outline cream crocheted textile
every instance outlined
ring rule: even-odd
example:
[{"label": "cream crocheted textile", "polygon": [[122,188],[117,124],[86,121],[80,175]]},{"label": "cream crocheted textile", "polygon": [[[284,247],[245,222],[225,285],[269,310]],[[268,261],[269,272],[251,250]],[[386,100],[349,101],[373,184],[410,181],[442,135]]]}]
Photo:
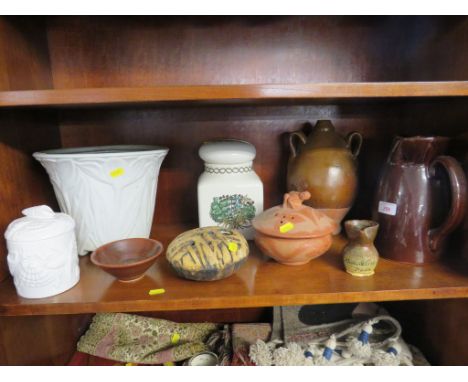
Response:
[{"label": "cream crocheted textile", "polygon": [[[411,351],[401,337],[401,327],[398,321],[387,315],[380,315],[366,321],[351,325],[345,329],[326,337],[316,339],[315,341],[306,345],[292,342],[285,344],[278,340],[266,343],[259,340],[250,347],[249,357],[256,365],[267,366],[273,365],[280,366],[290,366],[361,365],[393,366],[402,365],[413,365]],[[324,324],[328,327],[335,325],[338,329],[343,327],[343,321],[332,324]]]}]

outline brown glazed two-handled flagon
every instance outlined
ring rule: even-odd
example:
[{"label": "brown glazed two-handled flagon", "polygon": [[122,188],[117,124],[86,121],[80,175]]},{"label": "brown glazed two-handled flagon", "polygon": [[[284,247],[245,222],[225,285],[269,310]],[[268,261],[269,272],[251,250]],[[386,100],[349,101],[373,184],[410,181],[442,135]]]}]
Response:
[{"label": "brown glazed two-handled flagon", "polygon": [[340,223],[351,207],[356,196],[358,186],[357,165],[357,159],[362,143],[362,135],[357,132],[352,132],[345,138],[337,133],[331,121],[327,120],[318,120],[310,135],[306,137],[301,131],[292,132],[289,137],[290,155],[288,163],[287,186],[289,191],[308,191],[312,197],[304,203],[318,209],[334,220],[338,224],[335,234],[339,232]]},{"label": "brown glazed two-handled flagon", "polygon": [[[405,138],[396,137],[380,179],[374,204],[373,217],[381,226],[375,242],[381,256],[389,259],[407,263],[420,264],[437,260],[443,251],[447,236],[461,223],[466,210],[467,182],[462,168],[454,158],[442,155],[447,146],[449,139],[445,137],[416,137]],[[449,176],[443,176],[444,170]]]}]

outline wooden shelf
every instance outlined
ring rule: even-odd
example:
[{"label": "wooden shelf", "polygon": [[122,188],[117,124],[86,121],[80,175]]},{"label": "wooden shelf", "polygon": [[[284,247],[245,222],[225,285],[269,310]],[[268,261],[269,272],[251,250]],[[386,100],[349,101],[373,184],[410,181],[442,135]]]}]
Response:
[{"label": "wooden shelf", "polygon": [[242,101],[247,102],[285,100],[319,100],[340,99],[418,97],[459,97],[468,96],[468,81],[455,81],[451,82],[386,82],[364,83],[321,83],[299,84],[219,85],[141,87],[65,89],[10,91],[0,91],[0,107],[52,106],[56,107],[75,106],[89,106],[173,102],[228,102]]},{"label": "wooden shelf", "polygon": [[[251,244],[251,254],[245,265],[234,275],[227,279],[214,282],[196,282],[178,278],[164,257],[160,257],[143,279],[134,283],[122,283],[93,265],[87,256],[80,259],[81,281],[72,289],[62,294],[50,298],[33,300],[20,298],[17,294],[10,278],[0,284],[0,316],[69,314],[120,311],[125,312],[263,307],[279,305],[312,304],[451,298],[468,297],[468,275],[446,263],[436,263],[423,266],[411,266],[381,259],[375,275],[367,278],[356,278],[343,271],[340,250],[346,242],[342,237],[336,237],[332,249],[325,255],[303,266],[285,266],[268,259]],[[166,244],[187,227],[180,227],[156,228],[154,237],[161,239]],[[155,288],[165,288],[166,294],[149,297],[148,291]]]}]

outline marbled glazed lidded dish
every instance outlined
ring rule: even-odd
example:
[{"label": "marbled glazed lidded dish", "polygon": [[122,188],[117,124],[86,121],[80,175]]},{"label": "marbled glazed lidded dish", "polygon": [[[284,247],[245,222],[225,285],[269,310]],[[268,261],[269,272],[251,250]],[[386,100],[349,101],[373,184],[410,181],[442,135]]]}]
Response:
[{"label": "marbled glazed lidded dish", "polygon": [[222,279],[231,276],[247,259],[249,252],[249,247],[247,242],[243,235],[238,231],[213,226],[194,229],[185,232],[179,235],[170,243],[166,252],[166,258],[178,275],[187,279],[202,281],[212,281]]},{"label": "marbled glazed lidded dish", "polygon": [[15,286],[19,295],[28,298],[42,298],[52,296],[63,292],[71,288],[78,282],[80,273],[78,263],[78,257],[75,233],[75,222],[71,217],[63,213],[55,213],[48,206],[42,205],[22,210],[24,217],[14,220],[8,227],[5,233],[8,251],[7,262],[14,281]]},{"label": "marbled glazed lidded dish", "polygon": [[310,196],[309,192],[299,192],[293,191],[284,195],[283,205],[270,208],[254,219],[253,224],[256,231],[255,241],[261,250],[267,255],[284,264],[291,265],[301,265],[323,254],[330,248],[332,241],[332,234],[336,228],[336,223],[331,219],[321,212],[303,204]]}]

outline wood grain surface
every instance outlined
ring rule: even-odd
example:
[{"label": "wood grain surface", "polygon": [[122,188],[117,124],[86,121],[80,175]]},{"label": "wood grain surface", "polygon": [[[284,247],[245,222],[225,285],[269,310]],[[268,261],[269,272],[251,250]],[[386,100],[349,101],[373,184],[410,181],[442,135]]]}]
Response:
[{"label": "wood grain surface", "polygon": [[468,365],[468,348],[465,343],[468,336],[468,299],[449,299],[447,300],[438,300],[406,302],[397,302],[387,303],[386,306],[394,317],[396,317],[402,325],[403,329],[403,337],[407,342],[419,347],[432,365],[459,366],[464,366]]},{"label": "wood grain surface", "polygon": [[275,101],[291,101],[295,103],[308,102],[316,100],[357,99],[435,97],[468,97],[468,81],[454,82],[414,82],[372,83],[318,83],[302,84],[228,85],[172,86],[121,88],[97,88],[9,91],[0,91],[0,107],[49,106],[100,106],[183,102],[224,103],[234,102],[239,103],[263,103]]},{"label": "wood grain surface", "polygon": [[27,365],[44,365],[48,366],[59,365],[65,365],[76,350],[76,343],[79,338],[87,328],[92,315],[85,315],[68,315],[46,316],[24,317],[0,317],[0,366]]},{"label": "wood grain surface", "polygon": [[2,16],[0,19],[0,90],[5,91],[45,89],[53,87],[52,80],[51,67],[47,42],[47,34],[45,22],[44,18],[36,17],[31,18],[23,17],[6,17]]},{"label": "wood grain surface", "polygon": [[[54,88],[59,89],[177,85],[289,84],[297,84],[319,82],[346,82],[411,81],[416,77],[418,81],[467,80],[466,75],[453,70],[463,66],[466,59],[463,48],[467,29],[466,18],[385,16],[375,17],[309,16],[223,17],[59,17],[47,17],[47,33]],[[436,57],[426,55],[431,51],[439,52]]]}]

